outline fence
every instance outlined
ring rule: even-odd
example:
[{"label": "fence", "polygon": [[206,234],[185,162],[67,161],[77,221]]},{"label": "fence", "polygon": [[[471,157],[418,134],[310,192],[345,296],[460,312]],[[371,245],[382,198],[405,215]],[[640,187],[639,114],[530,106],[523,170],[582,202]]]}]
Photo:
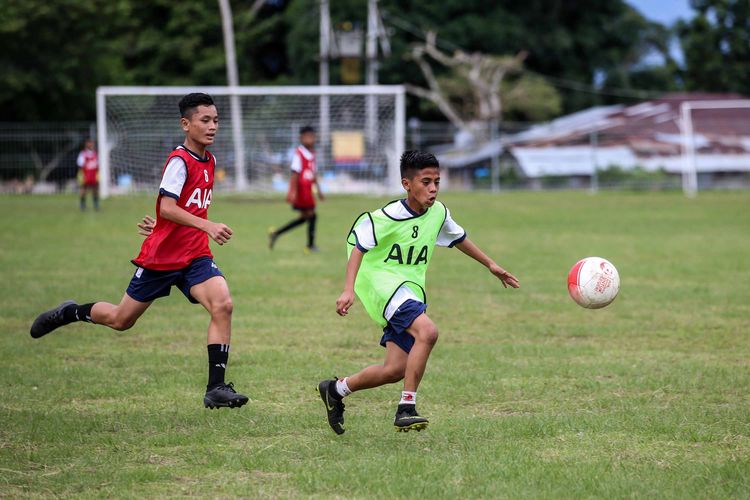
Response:
[{"label": "fence", "polygon": [[87,137],[95,137],[96,131],[93,122],[71,122],[67,123],[0,123],[0,193],[46,193],[74,189],[77,171],[76,158]]},{"label": "fence", "polygon": [[[443,167],[446,187],[456,190],[563,189],[681,189],[683,167],[682,138],[677,134],[658,133],[652,137],[630,131],[599,131],[568,136],[563,140],[548,140],[555,128],[521,123],[503,124],[498,139],[480,144],[464,144],[460,132],[447,123],[411,121],[406,130],[406,147],[426,149],[436,153]],[[38,123],[34,124],[0,123],[0,193],[49,193],[76,190],[76,156],[86,136],[96,137],[94,123],[78,122],[74,123]],[[750,139],[743,134],[732,135],[730,129],[740,128],[731,117],[718,116],[708,128],[722,132],[714,134],[704,131],[695,136],[698,189],[750,189]]]}]

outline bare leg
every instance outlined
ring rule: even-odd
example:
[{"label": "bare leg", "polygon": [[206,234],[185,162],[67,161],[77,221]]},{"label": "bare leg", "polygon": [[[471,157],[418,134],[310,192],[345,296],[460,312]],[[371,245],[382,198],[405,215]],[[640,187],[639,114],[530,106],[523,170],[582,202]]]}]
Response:
[{"label": "bare leg", "polygon": [[403,379],[407,363],[407,353],[405,352],[393,342],[387,342],[385,359],[382,365],[372,365],[365,368],[356,374],[348,377],[347,384],[349,388],[352,392],[360,390],[367,389],[397,382]]},{"label": "bare leg", "polygon": [[416,392],[425,371],[428,358],[438,338],[438,331],[436,326],[428,316],[423,313],[412,324],[406,331],[415,338],[415,343],[408,355],[405,372],[404,391]]},{"label": "bare leg", "polygon": [[139,302],[125,294],[118,305],[114,305],[106,302],[98,302],[93,305],[91,312],[91,319],[95,323],[104,325],[116,330],[121,331],[131,328],[137,320],[153,302]]},{"label": "bare leg", "polygon": [[220,276],[215,276],[197,285],[193,286],[190,290],[191,295],[208,311],[211,317],[208,329],[207,344],[229,344],[231,337],[231,323],[233,308],[233,303],[226,280]]}]

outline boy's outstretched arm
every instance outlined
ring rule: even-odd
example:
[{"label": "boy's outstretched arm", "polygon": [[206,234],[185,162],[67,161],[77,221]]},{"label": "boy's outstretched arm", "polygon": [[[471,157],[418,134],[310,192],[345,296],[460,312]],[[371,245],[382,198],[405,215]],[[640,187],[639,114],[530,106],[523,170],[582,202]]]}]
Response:
[{"label": "boy's outstretched arm", "polygon": [[160,215],[166,219],[179,224],[199,229],[207,233],[213,240],[222,245],[230,239],[233,233],[229,227],[222,223],[216,223],[209,220],[198,217],[186,211],[177,205],[177,201],[173,198],[167,196],[163,196],[160,205]]},{"label": "boy's outstretched arm", "polygon": [[513,288],[519,288],[520,284],[517,278],[497,264],[471,241],[467,238],[454,246],[460,250],[465,254],[474,259],[489,269],[491,273],[501,280],[504,287],[510,286]]},{"label": "boy's outstretched arm", "polygon": [[364,253],[355,247],[352,252],[347,265],[346,272],[345,285],[344,290],[336,302],[336,311],[341,316],[345,316],[353,303],[355,296],[354,287],[357,274],[361,264]]}]

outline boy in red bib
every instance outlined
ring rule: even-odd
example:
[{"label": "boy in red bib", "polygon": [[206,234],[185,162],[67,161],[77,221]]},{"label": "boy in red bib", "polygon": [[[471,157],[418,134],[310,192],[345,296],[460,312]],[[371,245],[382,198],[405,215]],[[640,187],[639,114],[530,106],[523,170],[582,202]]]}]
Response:
[{"label": "boy in red bib", "polygon": [[311,252],[318,252],[315,243],[316,214],[315,210],[316,204],[313,189],[313,185],[317,189],[319,199],[323,202],[324,196],[317,182],[317,170],[314,149],[316,138],[314,129],[308,125],[300,129],[300,145],[295,150],[291,166],[291,177],[286,201],[291,204],[292,208],[300,212],[299,217],[291,221],[281,228],[269,233],[269,248],[273,249],[275,242],[280,235],[294,228],[307,222],[308,226],[308,237],[306,251]]},{"label": "boy in red bib", "polygon": [[99,186],[99,181],[98,177],[99,171],[98,155],[94,147],[94,143],[92,139],[86,138],[84,149],[80,151],[76,162],[79,170],[78,176],[80,187],[80,210],[86,210],[86,195],[87,191],[91,191],[95,211],[99,209],[99,198],[98,194]]},{"label": "boy in red bib", "polygon": [[207,211],[211,203],[216,160],[205,148],[213,143],[218,126],[218,114],[212,98],[206,94],[196,93],[187,95],[180,100],[181,125],[186,135],[185,141],[170,154],[165,165],[156,205],[156,223],[142,229],[147,236],[137,257],[132,262],[138,267],[119,305],[102,302],[83,304],[67,301],[37,317],[30,330],[31,337],[39,338],[64,325],[78,321],[101,324],[119,331],[130,329],[155,299],[169,295],[172,287],[177,286],[190,302],[202,305],[211,315],[208,331],[209,378],[203,403],[207,407],[238,407],[247,403],[248,398],[234,390],[233,385],[223,380],[228,359],[233,304],[226,280],[214,262],[208,243],[209,236],[221,246],[232,237],[232,231],[228,226],[208,220]]}]

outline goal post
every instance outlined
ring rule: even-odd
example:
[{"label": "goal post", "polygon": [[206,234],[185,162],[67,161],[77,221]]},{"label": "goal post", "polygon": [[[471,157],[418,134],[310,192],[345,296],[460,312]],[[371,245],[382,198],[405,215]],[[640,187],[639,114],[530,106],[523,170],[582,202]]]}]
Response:
[{"label": "goal post", "polygon": [[[706,130],[696,131],[694,127],[693,112],[697,110],[717,110],[750,109],[750,99],[729,99],[727,100],[714,100],[686,101],[681,104],[679,125],[682,141],[682,187],[686,196],[693,197],[697,195],[698,189],[698,171],[696,159],[696,148],[695,139],[696,133],[705,134]],[[712,130],[713,134],[720,135],[729,131],[731,127],[724,126],[724,130]],[[747,122],[750,118],[750,114],[737,119]],[[729,123],[728,119],[724,117],[724,124]],[[742,141],[743,137],[738,137],[737,141]]]},{"label": "goal post", "polygon": [[102,198],[119,193],[155,190],[158,186],[164,162],[170,150],[182,142],[184,137],[179,124],[178,102],[181,96],[193,92],[205,92],[213,97],[219,111],[220,127],[214,144],[209,148],[217,159],[216,183],[224,190],[267,194],[283,190],[300,127],[312,125],[318,134],[316,153],[321,184],[327,192],[384,194],[400,190],[399,158],[405,147],[405,87],[400,85],[366,85],[362,86],[192,87],[98,87],[97,92],[97,138],[100,161],[100,190]]}]

